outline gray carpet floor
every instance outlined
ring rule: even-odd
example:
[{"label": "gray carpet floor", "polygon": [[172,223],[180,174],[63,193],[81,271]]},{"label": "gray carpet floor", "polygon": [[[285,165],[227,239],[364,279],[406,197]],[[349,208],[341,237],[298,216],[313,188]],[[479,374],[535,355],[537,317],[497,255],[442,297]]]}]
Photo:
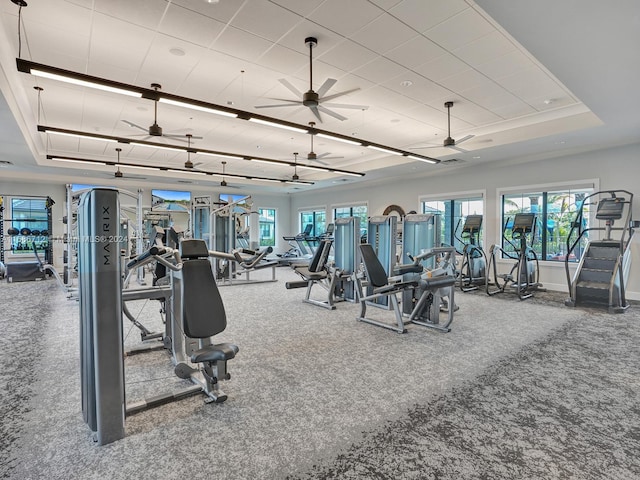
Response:
[{"label": "gray carpet floor", "polygon": [[[640,479],[640,380],[638,306],[619,316],[592,309],[570,309],[562,306],[563,295],[546,292],[522,303],[511,295],[456,294],[457,311],[452,332],[445,334],[410,325],[404,335],[355,321],[359,306],[340,302],[334,312],[302,303],[303,290],[286,290],[283,283],[296,278],[289,269],[280,268],[279,282],[221,287],[230,325],[218,340],[236,342],[241,352],[228,364],[232,379],[221,386],[230,397],[223,405],[207,405],[199,395],[127,418],[125,439],[100,447],[93,444],[81,414],[78,347],[78,303],[67,300],[52,280],[14,284],[1,283],[0,389],[0,476],[19,479],[292,478],[566,479]],[[132,400],[186,385],[174,376],[167,352],[159,351],[126,358],[127,400]],[[136,302],[131,308],[150,329],[162,329],[157,302]],[[141,343],[137,332],[126,319],[124,325],[127,347]],[[371,315],[391,321],[391,312],[370,308]]]}]

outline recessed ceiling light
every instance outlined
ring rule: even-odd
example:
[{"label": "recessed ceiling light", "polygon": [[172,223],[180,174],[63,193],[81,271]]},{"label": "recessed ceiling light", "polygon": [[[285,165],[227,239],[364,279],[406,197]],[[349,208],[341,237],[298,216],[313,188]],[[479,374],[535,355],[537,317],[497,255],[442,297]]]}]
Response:
[{"label": "recessed ceiling light", "polygon": [[479,159],[482,157],[480,156],[474,156],[471,158],[475,159]]},{"label": "recessed ceiling light", "polygon": [[176,56],[184,56],[186,52],[181,48],[177,47],[173,47],[168,51],[172,54]]},{"label": "recessed ceiling light", "polygon": [[546,105],[549,105],[553,103],[554,101],[554,99],[545,99],[543,103]]},{"label": "recessed ceiling light", "polygon": [[399,83],[403,87],[409,87],[413,85],[413,82],[409,80],[405,80]]}]

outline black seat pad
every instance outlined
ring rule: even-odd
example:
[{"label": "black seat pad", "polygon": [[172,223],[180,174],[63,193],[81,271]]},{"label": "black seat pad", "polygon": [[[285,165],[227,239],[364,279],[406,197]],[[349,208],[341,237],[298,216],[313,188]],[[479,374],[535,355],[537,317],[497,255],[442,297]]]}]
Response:
[{"label": "black seat pad", "polygon": [[234,358],[238,351],[238,347],[235,345],[227,343],[220,343],[222,344],[209,345],[192,353],[191,360],[194,363],[209,362],[213,362],[227,360]]},{"label": "black seat pad", "polygon": [[428,288],[432,289],[452,286],[455,282],[455,277],[451,275],[444,275],[444,276],[428,278],[424,280]]},{"label": "black seat pad", "polygon": [[298,267],[293,269],[299,274],[306,280],[321,280],[327,277],[327,272],[323,270],[316,272],[311,272],[308,267]]}]

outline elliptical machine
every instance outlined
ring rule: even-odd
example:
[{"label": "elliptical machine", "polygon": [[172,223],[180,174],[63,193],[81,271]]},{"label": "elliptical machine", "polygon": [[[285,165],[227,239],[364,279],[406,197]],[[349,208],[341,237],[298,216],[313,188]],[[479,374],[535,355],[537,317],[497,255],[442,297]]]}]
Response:
[{"label": "elliptical machine", "polygon": [[467,215],[463,225],[459,240],[464,246],[461,253],[462,257],[461,265],[458,274],[458,285],[463,292],[467,292],[477,290],[479,286],[486,284],[486,266],[487,262],[485,253],[480,245],[479,238],[483,219],[482,215]]},{"label": "elliptical machine", "polygon": [[[490,296],[507,291],[507,287],[522,300],[532,297],[535,291],[544,291],[539,280],[539,262],[536,252],[528,245],[527,238],[530,234],[531,240],[535,236],[536,218],[535,213],[519,213],[514,216],[511,237],[511,241],[503,233],[503,239],[512,246],[514,251],[508,251],[497,245],[491,246],[486,278],[486,292]],[[498,275],[496,258],[498,254],[516,261],[508,273]],[[493,269],[493,280],[495,288],[492,290],[490,286],[491,273]],[[507,230],[508,219],[503,232]]]}]

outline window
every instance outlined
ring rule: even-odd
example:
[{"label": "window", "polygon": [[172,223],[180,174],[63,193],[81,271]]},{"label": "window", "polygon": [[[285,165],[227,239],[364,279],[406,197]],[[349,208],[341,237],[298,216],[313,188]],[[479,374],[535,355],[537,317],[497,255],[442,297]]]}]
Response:
[{"label": "window", "polygon": [[444,244],[454,246],[458,252],[463,250],[464,246],[459,237],[464,220],[467,215],[483,215],[483,196],[475,197],[425,201],[422,202],[422,213],[427,213],[440,214],[441,228],[440,227],[441,235],[440,244]]},{"label": "window", "polygon": [[316,210],[300,211],[300,223],[301,231],[306,231],[308,225],[312,226],[309,232],[309,236],[318,236],[322,234],[326,231],[326,212],[323,208],[322,210]]},{"label": "window", "polygon": [[[586,196],[592,193],[593,189],[560,189],[558,190],[540,191],[528,193],[506,194],[502,196],[502,218],[503,248],[507,251],[512,251],[513,247],[504,240],[505,235],[510,238],[510,231],[515,213],[536,213],[536,232],[530,245],[541,260],[556,261],[564,261],[566,253],[566,238],[577,210]],[[584,238],[576,249],[569,261],[578,261],[588,239]],[[585,214],[584,219],[588,222],[588,206],[585,206]]]},{"label": "window", "polygon": [[11,198],[11,222],[8,222],[8,227],[19,233],[11,236],[11,242],[10,247],[13,254],[26,254],[33,255],[33,250],[34,244],[38,251],[44,251],[48,246],[48,231],[47,198]]},{"label": "window", "polygon": [[275,246],[275,223],[276,209],[259,209],[259,229],[260,233],[259,242],[259,246]]}]

